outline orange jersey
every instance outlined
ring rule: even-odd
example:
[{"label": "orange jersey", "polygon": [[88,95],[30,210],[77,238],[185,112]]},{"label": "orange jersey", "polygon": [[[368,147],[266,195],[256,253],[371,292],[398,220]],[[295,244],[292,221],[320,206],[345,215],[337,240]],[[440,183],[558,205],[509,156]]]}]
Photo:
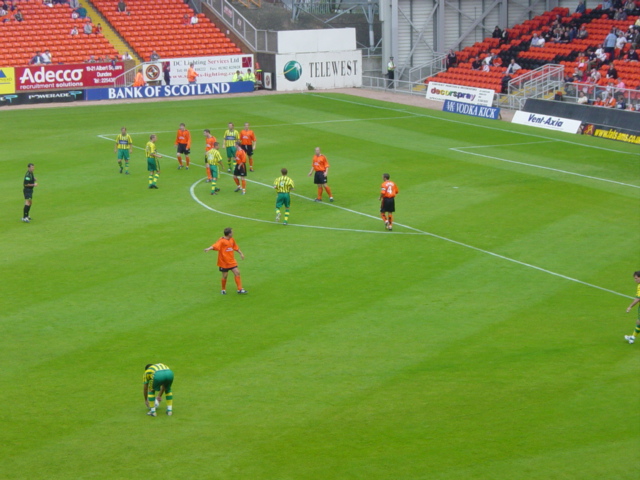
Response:
[{"label": "orange jersey", "polygon": [[252,145],[256,142],[256,138],[254,132],[251,130],[242,130],[240,133],[240,140],[242,145]]},{"label": "orange jersey", "polygon": [[399,191],[395,183],[389,180],[386,181],[381,184],[381,196],[387,198],[392,198],[396,196],[399,192]]},{"label": "orange jersey", "polygon": [[135,80],[133,84],[134,87],[138,87],[146,85],[145,84],[143,76],[141,72],[138,72],[136,75]]},{"label": "orange jersey", "polygon": [[218,252],[218,256],[217,265],[223,268],[232,268],[237,267],[237,263],[235,259],[234,252],[239,250],[238,246],[233,238],[229,239],[222,237],[211,247]]},{"label": "orange jersey", "polygon": [[314,155],[312,164],[315,171],[326,171],[330,166],[325,156],[321,154],[319,155]]},{"label": "orange jersey", "polygon": [[177,132],[175,145],[176,144],[186,144],[188,149],[192,148],[191,147],[191,139],[190,132],[187,130],[180,130],[180,128]]},{"label": "orange jersey", "polygon": [[235,159],[237,164],[246,164],[247,158],[246,152],[240,148],[236,148],[236,154]]},{"label": "orange jersey", "polygon": [[214,143],[216,142],[216,138],[214,136],[210,136],[212,137],[206,139],[206,143],[205,150],[207,152],[214,148]]},{"label": "orange jersey", "polygon": [[187,74],[187,78],[189,82],[195,82],[198,75],[198,74],[193,68],[189,67]]}]

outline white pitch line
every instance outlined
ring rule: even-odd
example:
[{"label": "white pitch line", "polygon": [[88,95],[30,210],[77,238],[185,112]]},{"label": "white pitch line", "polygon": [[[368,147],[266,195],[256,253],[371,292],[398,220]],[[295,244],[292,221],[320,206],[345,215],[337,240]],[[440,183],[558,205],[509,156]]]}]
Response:
[{"label": "white pitch line", "polygon": [[[634,297],[586,282],[524,262],[508,257],[439,235],[421,230],[407,225],[401,224],[396,222],[395,224],[411,230],[421,235],[428,236],[497,258],[529,268],[576,283],[602,291],[626,298],[634,298]],[[194,183],[190,188],[190,193],[193,199],[199,204],[207,209],[221,214],[262,223],[276,223],[274,222],[245,217],[218,211],[201,202],[195,195],[195,189],[196,185],[204,180],[204,177]],[[343,229],[332,227],[325,227],[306,225],[292,224],[289,226],[295,226],[320,229],[349,231],[359,233],[376,233],[389,235],[389,232],[348,229]],[[378,217],[366,213],[360,212],[331,203],[326,206],[336,208],[352,213],[378,220]],[[247,179],[251,183],[253,183],[271,188],[271,186],[263,183]],[[410,234],[407,232],[395,232],[391,235],[404,234]],[[293,195],[312,201],[309,197],[304,197],[298,194]],[[204,168],[203,165],[192,163],[193,165]],[[143,149],[140,146],[135,148]]]},{"label": "white pitch line", "polygon": [[[636,156],[640,156],[640,153],[635,153],[587,144],[530,133],[511,130],[488,125],[478,124],[466,122],[452,118],[444,117],[439,117],[423,113],[411,112],[404,109],[387,107],[337,98],[315,93],[303,93],[309,95],[319,98],[356,105],[408,114],[413,114],[413,116],[434,119],[441,121],[503,132],[543,139],[553,141],[566,143],[586,148],[590,148],[600,150],[616,153],[625,154]],[[419,108],[421,106],[415,105]]]},{"label": "white pitch line", "polygon": [[463,149],[470,148],[482,148],[480,147],[463,147],[459,148],[449,148],[451,150],[468,155],[472,155],[495,160],[503,162],[521,165],[529,167],[547,170],[594,180],[640,189],[640,185],[635,185],[603,178],[586,175],[564,170],[549,167],[511,160],[501,158],[477,153],[464,151]]}]

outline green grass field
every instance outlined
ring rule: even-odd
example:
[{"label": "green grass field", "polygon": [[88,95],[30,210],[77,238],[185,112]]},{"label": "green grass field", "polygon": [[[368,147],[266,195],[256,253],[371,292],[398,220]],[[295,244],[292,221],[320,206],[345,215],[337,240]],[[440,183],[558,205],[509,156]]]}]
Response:
[{"label": "green grass field", "polygon": [[[637,313],[624,313],[636,289],[631,273],[640,268],[640,151],[634,146],[336,94],[317,93],[1,111],[6,138],[0,163],[1,337],[0,479],[430,479],[637,479],[640,344],[628,345],[622,337],[632,332]],[[204,127],[220,138],[230,120],[240,127],[248,120],[258,136],[255,165],[245,197],[233,192],[233,180],[224,174],[219,195],[212,198],[203,171]],[[246,259],[239,263],[247,295],[222,295],[214,254],[202,252],[231,225]],[[174,370],[174,416],[147,417],[142,395],[142,374],[145,363],[164,362]],[[269,187],[284,165],[297,184],[289,227],[274,223],[275,192]],[[321,147],[331,163],[330,180],[336,203],[314,203],[315,187],[308,175],[315,146]],[[378,214],[381,173],[388,172],[399,187],[394,232],[386,232]],[[158,190],[148,190],[143,148],[150,133],[158,133],[158,150],[165,155]],[[177,171],[173,143],[179,122],[185,122],[193,135],[193,169]],[[112,139],[126,125],[135,143],[130,176],[118,175]],[[30,224],[22,224],[22,178],[28,162],[35,162],[37,181]]]}]

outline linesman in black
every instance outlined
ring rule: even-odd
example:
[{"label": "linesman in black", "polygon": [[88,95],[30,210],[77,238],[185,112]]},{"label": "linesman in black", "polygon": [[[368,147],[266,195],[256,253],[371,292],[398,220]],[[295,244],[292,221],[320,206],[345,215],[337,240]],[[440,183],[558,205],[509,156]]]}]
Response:
[{"label": "linesman in black", "polygon": [[31,220],[29,214],[32,203],[33,191],[37,184],[36,179],[33,173],[34,171],[34,166],[33,162],[28,164],[28,169],[24,177],[23,186],[23,191],[25,202],[23,213],[22,221],[28,224]]}]

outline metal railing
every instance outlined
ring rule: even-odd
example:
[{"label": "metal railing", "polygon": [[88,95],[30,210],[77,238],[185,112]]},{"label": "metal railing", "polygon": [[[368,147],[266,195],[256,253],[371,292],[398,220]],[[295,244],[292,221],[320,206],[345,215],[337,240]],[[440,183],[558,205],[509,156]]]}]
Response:
[{"label": "metal railing", "polygon": [[436,53],[433,59],[429,62],[420,66],[414,67],[409,70],[409,81],[414,82],[418,82],[446,70],[446,63],[447,55],[443,53]]},{"label": "metal railing", "polygon": [[564,65],[547,64],[534,70],[521,75],[509,81],[507,93],[509,100],[509,107],[513,109],[521,109],[524,105],[525,101],[530,98],[543,98],[548,95],[552,95],[556,91],[561,90],[564,84]]},{"label": "metal railing", "polygon": [[259,8],[261,8],[261,0],[235,0],[237,1],[243,5],[248,8],[252,8],[251,7],[252,4]]},{"label": "metal railing", "polygon": [[229,30],[232,31],[255,52],[272,53],[277,53],[277,32],[257,29],[226,0],[203,0],[203,2],[211,8],[222,21]]}]

